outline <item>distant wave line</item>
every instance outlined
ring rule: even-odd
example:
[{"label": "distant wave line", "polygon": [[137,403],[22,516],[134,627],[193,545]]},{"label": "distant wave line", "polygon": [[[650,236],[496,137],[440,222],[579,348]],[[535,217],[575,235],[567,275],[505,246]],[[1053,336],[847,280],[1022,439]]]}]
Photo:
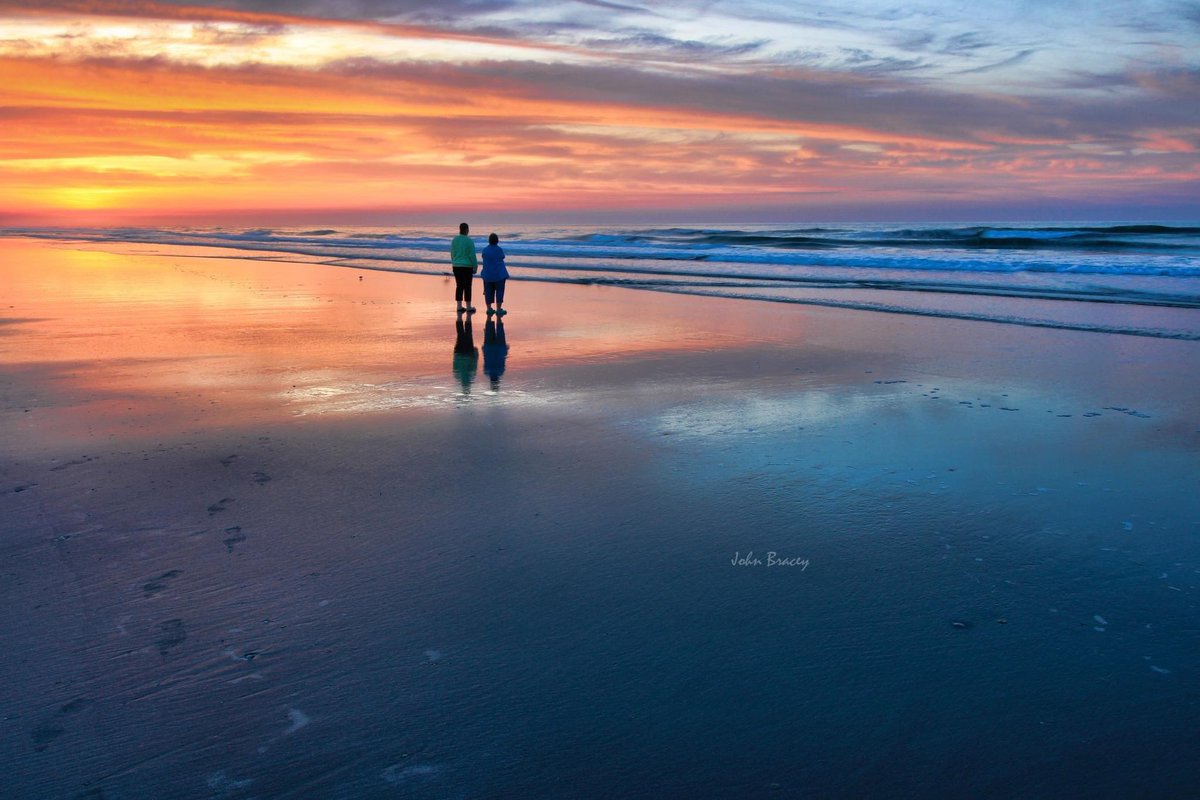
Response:
[{"label": "distant wave line", "polygon": [[[1121,275],[1180,278],[1200,277],[1200,263],[1172,266],[1134,264],[1018,263],[1001,262],[909,261],[891,254],[873,253],[866,249],[855,257],[824,260],[818,257],[799,261],[762,252],[737,253],[705,251],[686,252],[643,249],[636,253],[611,248],[602,254],[633,261],[692,262],[727,263],[731,265],[756,264],[784,268],[910,270],[914,271],[1005,274],[1022,273]],[[314,240],[297,237],[260,238],[266,229],[236,233],[200,234],[139,229],[115,229],[111,231],[44,229],[11,229],[8,235],[27,235],[43,238],[231,248],[252,251],[286,252],[322,258],[365,257],[388,261],[443,263],[445,243],[442,239],[410,238],[382,235],[364,242],[365,235],[356,240]],[[565,240],[520,242],[510,248],[510,256],[526,256],[524,268],[607,272],[633,274],[678,275],[732,279],[781,280],[791,276],[731,273],[717,270],[641,269],[605,261],[592,265],[570,265],[562,259],[595,259],[597,253],[574,250],[561,244]],[[391,252],[405,247],[416,250],[400,254]]]}]

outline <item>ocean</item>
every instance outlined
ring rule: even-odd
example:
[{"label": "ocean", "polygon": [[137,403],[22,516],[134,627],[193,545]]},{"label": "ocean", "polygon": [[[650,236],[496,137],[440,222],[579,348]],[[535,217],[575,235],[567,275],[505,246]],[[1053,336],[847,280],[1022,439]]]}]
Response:
[{"label": "ocean", "polygon": [[[1200,334],[1200,226],[1141,224],[770,224],[641,226],[511,225],[496,227],[514,279],[618,286],[635,289],[850,308],[1034,326],[1196,340]],[[70,241],[198,246],[256,252],[269,259],[319,260],[332,266],[446,275],[448,241],[456,230],[426,227],[249,228],[8,228],[0,234]],[[481,244],[491,229],[476,227],[473,233]]]}]

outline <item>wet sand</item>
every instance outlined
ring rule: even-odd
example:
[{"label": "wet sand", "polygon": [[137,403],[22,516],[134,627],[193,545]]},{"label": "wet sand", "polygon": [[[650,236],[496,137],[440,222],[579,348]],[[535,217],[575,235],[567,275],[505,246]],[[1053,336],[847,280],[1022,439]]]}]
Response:
[{"label": "wet sand", "polygon": [[480,312],[468,331],[456,329],[451,280],[132,245],[119,252],[0,239],[0,543],[3,559],[0,764],[6,797],[755,797],[1186,796],[1200,791],[1194,760],[1200,654],[1199,343],[590,287],[513,282],[502,342]]}]

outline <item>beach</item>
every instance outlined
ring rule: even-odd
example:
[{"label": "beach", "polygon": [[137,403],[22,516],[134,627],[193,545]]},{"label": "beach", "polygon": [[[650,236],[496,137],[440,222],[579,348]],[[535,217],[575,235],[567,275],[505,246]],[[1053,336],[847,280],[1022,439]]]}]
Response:
[{"label": "beach", "polygon": [[[1196,620],[1200,565],[1200,341],[587,285],[512,281],[500,330],[479,312],[466,330],[456,327],[451,278],[327,265],[317,256],[178,245],[0,239],[0,533],[4,571],[2,794],[16,798],[901,797],[1176,797],[1200,794],[1195,758],[1200,652]],[[1172,308],[1168,323],[1178,329],[1195,310]]]}]

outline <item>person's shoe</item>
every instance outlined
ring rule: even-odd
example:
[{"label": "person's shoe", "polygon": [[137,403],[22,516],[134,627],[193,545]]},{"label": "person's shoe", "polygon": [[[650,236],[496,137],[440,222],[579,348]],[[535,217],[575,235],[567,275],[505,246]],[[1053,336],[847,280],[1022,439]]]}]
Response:
[{"label": "person's shoe", "polygon": [[508,313],[507,310],[503,309],[499,309],[496,313],[500,316],[506,315]]},{"label": "person's shoe", "polygon": [[487,314],[489,317],[494,315],[497,312],[492,308],[488,308],[487,310]]},{"label": "person's shoe", "polygon": [[460,314],[464,313],[467,309],[465,307],[459,306],[456,310],[457,313]]},{"label": "person's shoe", "polygon": [[467,307],[465,310],[469,313],[474,313],[476,312],[476,308],[474,307]]}]

